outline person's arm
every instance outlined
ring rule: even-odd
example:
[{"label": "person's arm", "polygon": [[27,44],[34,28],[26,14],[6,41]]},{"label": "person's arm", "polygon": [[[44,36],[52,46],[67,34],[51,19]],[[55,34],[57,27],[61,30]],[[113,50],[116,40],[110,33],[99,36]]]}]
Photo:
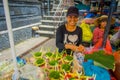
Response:
[{"label": "person's arm", "polygon": [[99,32],[97,28],[95,30],[94,28],[93,35],[93,44],[97,43],[99,39],[99,36],[98,32]]},{"label": "person's arm", "polygon": [[61,49],[65,49],[64,44],[63,40],[64,42],[64,36],[62,27],[60,27],[62,26],[58,27],[56,34],[56,44],[57,48]]},{"label": "person's arm", "polygon": [[79,33],[80,31],[79,37],[79,41],[78,43],[79,47],[78,45],[77,49],[79,52],[84,52],[85,50],[84,46],[80,43],[82,43],[83,33],[83,31],[81,27],[80,29]]},{"label": "person's arm", "polygon": [[77,28],[79,29],[79,35],[78,33],[79,38],[78,36],[79,40],[77,44],[77,46],[81,45],[82,41],[83,34],[82,29],[81,27]]}]

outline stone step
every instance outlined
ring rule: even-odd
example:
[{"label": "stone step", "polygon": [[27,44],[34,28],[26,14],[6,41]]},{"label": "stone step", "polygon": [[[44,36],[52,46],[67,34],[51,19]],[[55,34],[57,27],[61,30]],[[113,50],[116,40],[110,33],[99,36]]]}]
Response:
[{"label": "stone step", "polygon": [[[61,13],[63,12],[59,12],[57,11],[56,15],[54,14],[56,13],[54,12],[50,12],[49,15],[54,16],[55,15],[56,16],[60,16],[62,16],[60,15],[65,16],[66,13],[65,12]],[[47,15],[49,14],[44,14]]]},{"label": "stone step", "polygon": [[45,20],[63,20],[61,21],[65,20],[65,16],[50,16],[52,15],[48,16],[44,15],[42,19]]},{"label": "stone step", "polygon": [[[67,10],[61,10],[63,11],[59,10],[57,12],[67,12]],[[57,11],[54,10],[49,11],[52,13],[54,12],[55,13]]]},{"label": "stone step", "polygon": [[57,26],[45,25],[39,25],[39,29],[42,30],[53,31],[59,27]]},{"label": "stone step", "polygon": [[63,11],[59,10],[57,11],[50,11],[50,15],[55,16],[53,15],[58,16],[64,16],[65,18],[66,12],[67,11]]},{"label": "stone step", "polygon": [[41,22],[53,23],[62,23],[64,21],[60,21],[48,20],[41,20]]},{"label": "stone step", "polygon": [[39,25],[39,27],[48,28],[55,28],[55,26],[47,25]]},{"label": "stone step", "polygon": [[52,31],[45,31],[39,30],[35,32],[43,34],[49,34],[54,35],[54,32]]},{"label": "stone step", "polygon": [[65,21],[63,21],[51,20],[41,20],[41,23],[44,25],[48,25],[52,26],[50,25],[55,26],[62,23],[63,22]]},{"label": "stone step", "polygon": [[50,17],[54,18],[52,17],[59,18],[65,18],[65,16],[53,16],[51,15],[47,16],[49,15],[44,15],[43,18],[52,18]]},{"label": "stone step", "polygon": [[48,12],[53,13],[57,12],[62,13],[62,10],[57,11],[53,10],[52,10]]},{"label": "stone step", "polygon": [[48,37],[55,37],[54,31],[47,31],[43,30],[45,31],[41,30],[39,30],[35,32],[41,36]]},{"label": "stone step", "polygon": [[[57,11],[57,13],[56,11],[57,15],[64,15],[64,13]],[[49,15],[54,16],[55,12],[49,12]]]},{"label": "stone step", "polygon": [[[58,9],[57,7],[58,5],[59,4],[55,5],[54,4],[52,9],[49,13],[49,15],[43,15],[41,22],[41,25],[39,25],[40,30],[39,30],[35,32],[41,36],[54,37],[55,37],[55,32],[58,27],[58,25],[63,24],[61,23],[65,22],[65,18],[66,10],[62,10],[64,9],[61,7]],[[57,8],[57,12],[56,11]],[[56,16],[55,14],[56,12]]]}]

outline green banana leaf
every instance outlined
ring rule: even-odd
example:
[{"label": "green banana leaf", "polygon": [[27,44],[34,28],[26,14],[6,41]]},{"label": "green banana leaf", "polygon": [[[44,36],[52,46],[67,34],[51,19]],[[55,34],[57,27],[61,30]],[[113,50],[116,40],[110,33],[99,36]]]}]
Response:
[{"label": "green banana leaf", "polygon": [[114,56],[112,55],[104,54],[106,53],[102,50],[95,52],[92,53],[94,54],[85,54],[85,59],[88,60],[86,59],[90,59],[94,60],[94,65],[102,67],[106,69],[114,69],[115,67],[115,63]]}]

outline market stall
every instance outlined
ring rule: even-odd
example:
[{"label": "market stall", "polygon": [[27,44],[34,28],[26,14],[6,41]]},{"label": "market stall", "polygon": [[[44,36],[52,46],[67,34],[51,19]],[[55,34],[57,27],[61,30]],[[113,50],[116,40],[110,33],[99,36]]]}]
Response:
[{"label": "market stall", "polygon": [[[70,54],[72,55],[67,55],[67,53],[66,52],[60,53],[56,52],[58,51],[52,52],[47,51],[41,52],[41,51],[39,52],[33,52],[33,56],[32,57],[28,59],[28,63],[41,68],[44,74],[44,79],[41,80],[69,80],[73,79],[78,80],[95,80],[95,76],[94,74],[90,76],[86,76],[83,71],[82,63],[84,60],[84,55],[80,53],[77,54],[76,52],[74,55]],[[78,58],[80,59],[78,60],[77,58]],[[80,56],[78,57],[76,56]]]},{"label": "market stall", "polygon": [[[101,50],[96,51],[90,54],[81,53],[79,52],[75,52],[74,55],[67,55],[67,52],[59,53],[56,51],[52,52],[48,51],[41,50],[43,51],[36,52],[32,52],[32,56],[26,59],[27,63],[24,65],[20,67],[21,74],[20,77],[24,79],[30,79],[28,80],[37,79],[35,78],[42,80],[104,80],[102,79],[109,80],[117,80],[111,73],[111,71],[118,75],[119,75],[118,72],[119,71],[118,68],[115,68],[116,66],[115,67],[116,61],[118,66],[118,59],[116,55],[119,55],[118,51],[115,55],[111,54],[107,54],[105,51]],[[26,70],[27,67],[27,72]]]},{"label": "market stall", "polygon": [[[110,54],[108,53],[102,48],[95,50],[93,50],[93,47],[91,47],[84,52],[74,52],[72,55],[72,53],[69,55],[64,51],[61,53],[58,52],[58,50],[54,50],[54,52],[52,52],[49,50],[41,50],[37,52],[32,52],[32,56],[24,59],[15,56],[14,43],[11,43],[14,63],[15,64],[11,64],[11,62],[6,61],[0,64],[0,79],[10,79],[12,76],[16,78],[19,77],[16,75],[14,75],[15,71],[18,74],[20,79],[37,80],[119,80],[120,73],[119,66],[120,62],[119,58],[120,54],[120,49],[116,50]],[[106,41],[107,31],[108,29],[109,31],[109,27],[107,27],[104,39],[103,46],[103,48]],[[111,18],[111,12],[109,15],[108,25]],[[12,39],[12,35],[10,35],[11,39],[11,42],[13,41]],[[112,72],[116,75],[112,75],[111,73]],[[13,69],[15,66],[15,70]],[[90,52],[90,53],[88,52],[89,50]],[[13,33],[8,33],[11,34]],[[4,78],[3,76],[4,74]],[[9,18],[8,19],[9,21]],[[9,23],[8,24],[9,26]],[[118,40],[119,42],[119,39]]]}]

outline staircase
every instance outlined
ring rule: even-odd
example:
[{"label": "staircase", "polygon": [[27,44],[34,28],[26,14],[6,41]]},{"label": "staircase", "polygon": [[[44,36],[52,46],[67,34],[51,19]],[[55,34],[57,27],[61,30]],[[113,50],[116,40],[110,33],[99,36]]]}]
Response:
[{"label": "staircase", "polygon": [[58,27],[58,25],[61,25],[64,21],[65,23],[65,18],[66,12],[65,7],[61,6],[63,5],[63,1],[62,3],[63,0],[60,0],[58,4],[54,3],[53,4],[53,8],[49,11],[49,15],[43,15],[41,22],[41,25],[39,25],[39,30],[38,30],[35,32],[41,36],[54,37],[55,37],[56,30]]}]

